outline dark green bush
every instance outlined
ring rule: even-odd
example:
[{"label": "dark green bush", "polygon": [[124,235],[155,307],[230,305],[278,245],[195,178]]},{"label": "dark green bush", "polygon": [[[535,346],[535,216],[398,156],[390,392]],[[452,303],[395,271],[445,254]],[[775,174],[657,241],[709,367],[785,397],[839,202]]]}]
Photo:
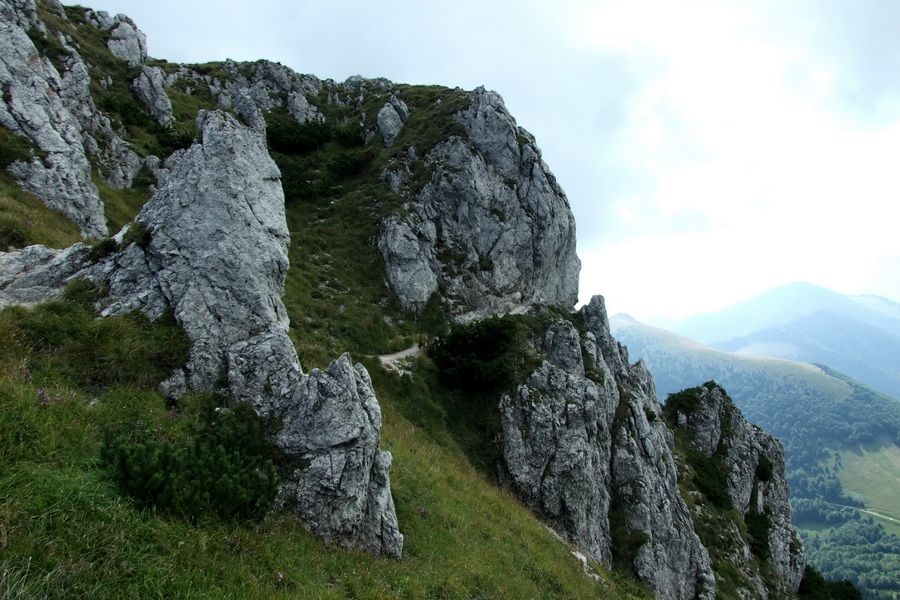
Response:
[{"label": "dark green bush", "polygon": [[494,317],[463,325],[453,325],[449,334],[435,340],[429,348],[429,354],[437,367],[442,380],[447,384],[457,388],[481,390],[497,390],[513,384],[515,376],[515,361],[511,355],[514,349],[517,331],[517,325],[513,317],[508,315],[503,317]]},{"label": "dark green bush", "polygon": [[328,195],[331,188],[330,175],[324,177],[320,174],[314,174],[304,157],[290,156],[273,152],[272,157],[281,171],[281,182],[286,202],[293,202],[311,199]]},{"label": "dark green bush", "polygon": [[361,174],[370,161],[370,155],[365,151],[346,151],[335,156],[328,166],[329,171],[338,177],[350,177]]},{"label": "dark green bush", "polygon": [[326,123],[317,121],[308,121],[300,124],[293,118],[286,116],[271,118],[267,124],[267,140],[272,150],[285,154],[304,153],[319,149],[332,139],[334,133],[332,126]]},{"label": "dark green bush", "polygon": [[18,223],[10,219],[0,218],[0,251],[4,251],[10,246],[16,248],[22,247],[26,245],[28,241],[28,232]]},{"label": "dark green bush", "polygon": [[696,387],[686,389],[676,393],[669,394],[666,399],[663,409],[663,416],[669,424],[674,426],[677,421],[676,415],[680,412],[689,414],[695,412],[700,406],[702,388]]},{"label": "dark green bush", "polygon": [[4,169],[14,162],[19,161],[28,162],[34,157],[33,146],[29,140],[23,137],[14,134],[5,128],[0,126],[0,169]]},{"label": "dark green bush", "polygon": [[770,459],[763,455],[761,455],[756,470],[756,478],[761,481],[766,482],[770,481],[773,475],[774,465]]},{"label": "dark green bush", "polygon": [[809,598],[815,600],[863,600],[862,592],[848,580],[834,581],[828,581],[811,565],[807,564],[797,593],[800,598]]},{"label": "dark green bush", "polygon": [[141,248],[146,249],[149,245],[152,239],[152,235],[150,231],[136,223],[131,223],[123,238],[122,247],[126,247],[132,243],[136,244]]},{"label": "dark green bush", "polygon": [[276,494],[279,480],[259,419],[247,405],[228,410],[209,411],[204,424],[188,445],[180,447],[168,441],[151,437],[145,432],[114,435],[107,432],[100,456],[111,468],[114,479],[121,491],[147,506],[190,517],[214,514],[227,519],[260,519],[267,513]]},{"label": "dark green bush", "polygon": [[687,452],[687,461],[695,471],[695,482],[699,491],[703,494],[712,505],[727,510],[734,507],[728,491],[727,476],[719,461],[714,457],[709,457],[694,448],[689,448]]},{"label": "dark green bush", "polygon": [[119,246],[114,238],[106,238],[99,241],[92,246],[89,255],[89,259],[94,262],[96,262],[108,256],[117,250]]},{"label": "dark green bush", "polygon": [[349,148],[358,147],[364,145],[364,132],[363,128],[357,125],[345,125],[334,128],[334,139],[342,146]]},{"label": "dark green bush", "polygon": [[123,124],[147,128],[151,128],[155,125],[151,118],[134,97],[130,95],[111,93],[107,93],[100,99],[100,107],[101,109],[118,117]]},{"label": "dark green bush", "polygon": [[744,517],[749,539],[748,543],[752,552],[762,560],[766,560],[771,556],[771,552],[769,540],[769,532],[771,525],[768,509],[761,512],[752,507]]},{"label": "dark green bush", "polygon": [[150,150],[153,155],[163,158],[167,157],[177,150],[189,148],[193,144],[196,134],[196,127],[192,124],[165,127],[157,125],[153,128],[153,132],[157,141],[151,146]]}]

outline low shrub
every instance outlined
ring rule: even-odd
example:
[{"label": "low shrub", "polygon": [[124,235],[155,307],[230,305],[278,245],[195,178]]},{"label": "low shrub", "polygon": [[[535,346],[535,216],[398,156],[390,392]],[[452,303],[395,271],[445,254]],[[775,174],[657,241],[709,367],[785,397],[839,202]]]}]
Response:
[{"label": "low shrub", "polygon": [[21,224],[10,219],[0,218],[0,251],[4,251],[9,247],[19,248],[27,244],[28,240],[28,233]]},{"label": "low shrub", "polygon": [[334,158],[328,165],[328,170],[338,177],[351,177],[361,174],[370,161],[370,154],[364,151],[344,151],[334,157]]},{"label": "low shrub", "polygon": [[99,241],[92,246],[89,255],[89,259],[93,262],[97,262],[115,252],[119,246],[117,242],[114,238],[106,238]]},{"label": "low shrub", "polygon": [[494,317],[463,325],[452,325],[449,334],[435,340],[429,348],[429,354],[437,367],[441,378],[446,384],[456,388],[485,391],[501,389],[513,385],[515,378],[515,361],[511,360],[517,333],[517,325],[513,317]]},{"label": "low shrub", "polygon": [[267,140],[272,150],[285,154],[310,152],[321,148],[333,138],[333,127],[327,123],[316,121],[308,121],[301,124],[290,116],[272,117],[267,123]]},{"label": "low shrub", "polygon": [[277,491],[279,477],[271,459],[261,423],[249,407],[241,406],[235,408],[211,412],[189,445],[180,446],[164,439],[159,439],[143,431],[114,434],[107,432],[100,457],[111,468],[114,480],[122,492],[147,506],[190,517],[214,514],[227,519],[260,519],[268,512]]},{"label": "low shrub", "polygon": [[146,249],[149,245],[152,239],[152,235],[149,230],[136,223],[131,223],[123,238],[122,245],[123,248],[133,243],[138,245],[141,249]]},{"label": "low shrub", "polygon": [[710,457],[691,447],[686,451],[686,459],[693,469],[695,474],[695,482],[699,491],[703,494],[712,505],[725,510],[733,509],[733,504],[729,493],[726,472],[721,466],[721,462],[714,457]]},{"label": "low shrub", "polygon": [[771,555],[771,550],[769,540],[769,531],[771,526],[771,522],[768,509],[760,511],[752,507],[745,516],[744,520],[747,527],[748,537],[748,543],[752,552],[762,560],[767,560]]},{"label": "low shrub", "polygon": [[767,482],[771,480],[773,474],[774,466],[773,462],[767,457],[761,454],[756,470],[756,478],[760,481]]},{"label": "low shrub", "polygon": [[196,127],[192,124],[181,125],[165,127],[161,126],[156,126],[152,129],[155,135],[155,141],[151,146],[150,150],[152,154],[161,158],[167,157],[177,150],[189,148],[194,142],[196,135]]},{"label": "low shrub", "polygon": [[700,387],[690,388],[674,393],[668,395],[663,408],[663,416],[670,425],[675,426],[677,423],[677,416],[678,412],[690,414],[699,409],[701,401],[701,388]]},{"label": "low shrub", "polygon": [[14,134],[3,127],[0,127],[0,168],[4,169],[14,162],[19,161],[27,162],[31,160],[35,154],[33,146],[29,140],[23,137]]}]

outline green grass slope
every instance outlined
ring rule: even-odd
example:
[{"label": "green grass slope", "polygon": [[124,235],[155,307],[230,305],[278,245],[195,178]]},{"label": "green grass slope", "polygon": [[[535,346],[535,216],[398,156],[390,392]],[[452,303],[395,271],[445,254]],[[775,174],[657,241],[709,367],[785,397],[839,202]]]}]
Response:
[{"label": "green grass slope", "polygon": [[64,301],[29,310],[11,308],[0,314],[0,598],[15,598],[585,598],[646,598],[646,594],[632,580],[601,568],[592,570],[600,581],[588,577],[570,550],[509,494],[474,467],[436,418],[427,432],[404,416],[423,389],[408,376],[389,373],[369,360],[384,413],[383,445],[393,453],[392,487],[406,544],[403,560],[399,561],[328,547],[306,533],[295,517],[275,511],[257,522],[238,522],[211,516],[189,518],[151,508],[120,494],[111,471],[100,458],[105,431],[138,433],[177,443],[188,438],[201,419],[203,398],[189,397],[171,407],[153,390],[157,376],[184,359],[185,345],[180,329],[168,320],[152,324],[137,316],[97,320],[86,302],[91,296],[88,286],[75,286]]}]

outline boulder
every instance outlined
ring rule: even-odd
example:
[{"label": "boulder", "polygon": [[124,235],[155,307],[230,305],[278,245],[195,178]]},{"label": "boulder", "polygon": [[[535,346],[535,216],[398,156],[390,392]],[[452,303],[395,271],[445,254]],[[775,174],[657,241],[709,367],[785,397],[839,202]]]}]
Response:
[{"label": "boulder", "polygon": [[132,87],[137,97],[156,123],[164,127],[168,126],[174,121],[172,105],[164,89],[164,72],[158,67],[152,67],[144,66],[139,74],[132,83]]},{"label": "boulder", "polygon": [[110,38],[107,42],[107,46],[112,54],[126,61],[132,67],[143,64],[147,57],[147,44],[145,34],[139,30],[132,20],[126,16],[121,14],[114,17],[110,28]]}]

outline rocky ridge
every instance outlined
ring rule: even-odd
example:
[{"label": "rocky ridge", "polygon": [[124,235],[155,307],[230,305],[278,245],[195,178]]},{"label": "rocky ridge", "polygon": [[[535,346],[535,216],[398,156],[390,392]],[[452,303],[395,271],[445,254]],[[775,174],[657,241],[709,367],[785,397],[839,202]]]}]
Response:
[{"label": "rocky ridge", "polygon": [[[406,311],[419,313],[435,298],[460,322],[548,305],[569,309],[576,302],[579,264],[575,251],[574,221],[567,200],[543,160],[532,136],[518,126],[497,94],[478,88],[453,115],[458,127],[431,146],[407,137],[417,111],[424,111],[389,81],[354,78],[338,85],[264,61],[248,65],[227,61],[214,73],[186,66],[148,66],[144,35],[125,17],[85,10],[84,21],[107,36],[108,50],[134,69],[129,89],[158,126],[173,125],[173,86],[209,94],[219,108],[198,114],[196,143],[167,157],[139,156],[90,96],[89,69],[72,39],[60,36],[68,57],[63,73],[35,47],[28,30],[47,30],[31,0],[0,0],[4,42],[16,45],[0,72],[12,93],[0,106],[0,124],[34,143],[37,150],[66,157],[66,166],[55,171],[84,182],[77,199],[67,199],[57,186],[43,185],[48,206],[59,202],[89,237],[106,235],[103,206],[91,181],[90,156],[101,164],[108,183],[128,187],[143,166],[156,175],[156,191],[129,227],[101,246],[76,245],[63,251],[34,246],[0,255],[0,305],[39,303],[56,297],[70,280],[86,276],[109,289],[100,306],[105,316],[139,310],[154,318],[171,309],[193,342],[189,363],[160,385],[167,397],[224,385],[231,402],[248,402],[260,416],[281,422],[271,441],[304,463],[283,486],[278,501],[295,512],[312,532],[332,543],[400,557],[403,546],[389,485],[390,454],[380,449],[381,412],[367,371],[344,354],[324,369],[304,373],[287,333],[289,322],[282,299],[289,243],[280,173],[265,145],[266,115],[282,110],[299,123],[325,121],[323,103],[362,110],[358,120],[366,141],[397,150],[381,177],[385,187],[403,200],[402,209],[386,215],[372,244],[384,259],[386,284]],[[662,420],[652,378],[642,363],[629,364],[627,351],[612,337],[602,299],[596,296],[573,320],[557,320],[533,345],[547,360],[499,401],[502,426],[502,473],[534,511],[595,562],[630,567],[660,599],[715,598],[717,586],[714,561],[697,530],[701,501],[681,495],[674,431]],[[742,516],[754,510],[769,514],[771,561],[784,583],[771,589],[754,569],[749,548],[737,526],[728,530],[749,583],[740,597],[780,597],[798,586],[804,558],[795,545],[779,444],[735,415],[711,390],[708,419],[683,419],[702,452],[728,438],[729,494]],[[27,86],[55,90],[61,102],[24,110]],[[10,168],[27,190],[38,181],[22,169],[47,169],[48,159],[35,158]],[[772,463],[772,478],[763,482],[756,473],[763,456]],[[70,14],[51,1],[61,19]],[[95,196],[98,206],[80,207]]]},{"label": "rocky ridge", "polygon": [[[784,476],[785,456],[782,444],[775,438],[758,427],[747,422],[733,402],[719,385],[707,384],[694,391],[693,402],[673,404],[670,413],[678,431],[683,432],[690,441],[691,446],[710,459],[717,458],[726,478],[728,495],[734,508],[745,518],[756,515],[766,521],[766,544],[771,555],[770,562],[788,588],[796,590],[802,578],[805,563],[799,539],[793,527],[793,513],[789,501],[789,490]],[[766,587],[748,567],[750,554],[745,547],[738,552],[732,552],[729,560],[743,569],[759,591]]]},{"label": "rocky ridge", "polygon": [[568,321],[559,321],[549,329],[537,346],[548,358],[512,395],[504,395],[499,403],[503,428],[503,471],[529,506],[593,559],[604,564],[623,563],[644,580],[658,599],[715,598],[716,585],[708,552],[695,532],[691,516],[678,490],[678,474],[672,451],[673,433],[659,420],[649,420],[649,411],[662,412],[654,393],[653,380],[642,364],[628,365],[627,354],[610,335],[603,300],[598,296],[582,309],[582,318],[588,326],[583,335]]},{"label": "rocky ridge", "polygon": [[281,298],[287,263],[288,238],[279,170],[268,155],[263,135],[223,112],[199,114],[200,141],[189,149],[164,186],[143,208],[133,227],[138,237],[121,232],[115,251],[97,260],[83,244],[57,254],[33,247],[8,255],[0,304],[44,301],[58,295],[69,280],[86,277],[109,290],[102,302],[102,316],[140,310],[153,319],[171,309],[192,342],[189,362],[160,385],[161,392],[175,400],[188,391],[212,391],[224,375],[231,402],[248,402],[261,417],[280,420],[284,425],[272,435],[275,446],[308,464],[295,470],[280,491],[279,502],[293,509],[311,531],[332,542],[400,557],[403,547],[389,486],[390,454],[379,449],[381,415],[367,372],[344,355],[324,371],[314,370],[305,376],[287,333],[288,320]]},{"label": "rocky ridge", "polygon": [[[532,136],[516,124],[498,94],[479,88],[471,93],[468,107],[454,116],[464,128],[466,137],[454,136],[436,145],[423,159],[433,170],[428,183],[404,205],[406,213],[388,217],[377,245],[385,261],[388,283],[406,310],[421,311],[435,293],[464,321],[499,313],[512,312],[537,303],[571,307],[576,301],[580,262],[575,253],[575,223],[564,194],[544,162]],[[411,171],[405,162],[384,175],[396,191],[404,190],[404,174]]]},{"label": "rocky ridge", "polygon": [[[669,425],[669,408],[658,403],[652,377],[641,361],[629,365],[627,350],[612,338],[602,297],[596,296],[578,315],[585,326],[581,333],[570,321],[558,320],[533,345],[546,359],[515,391],[500,398],[503,454],[501,472],[531,509],[595,561],[629,567],[660,599],[715,598],[721,581],[717,573],[724,562],[740,567],[742,576],[728,582],[744,598],[788,598],[799,585],[805,563],[801,546],[794,531],[784,472],[784,452],[777,440],[747,422],[719,388],[711,384],[695,392],[698,400],[689,413],[673,408],[674,430]],[[722,454],[719,465],[727,475],[727,490],[733,504],[747,524],[765,514],[767,561],[779,575],[768,579],[753,561],[760,548],[737,521],[712,509],[704,495],[684,482],[693,480],[676,444],[676,433],[690,438],[692,446],[709,458]],[[710,522],[718,537],[709,539]]]}]

